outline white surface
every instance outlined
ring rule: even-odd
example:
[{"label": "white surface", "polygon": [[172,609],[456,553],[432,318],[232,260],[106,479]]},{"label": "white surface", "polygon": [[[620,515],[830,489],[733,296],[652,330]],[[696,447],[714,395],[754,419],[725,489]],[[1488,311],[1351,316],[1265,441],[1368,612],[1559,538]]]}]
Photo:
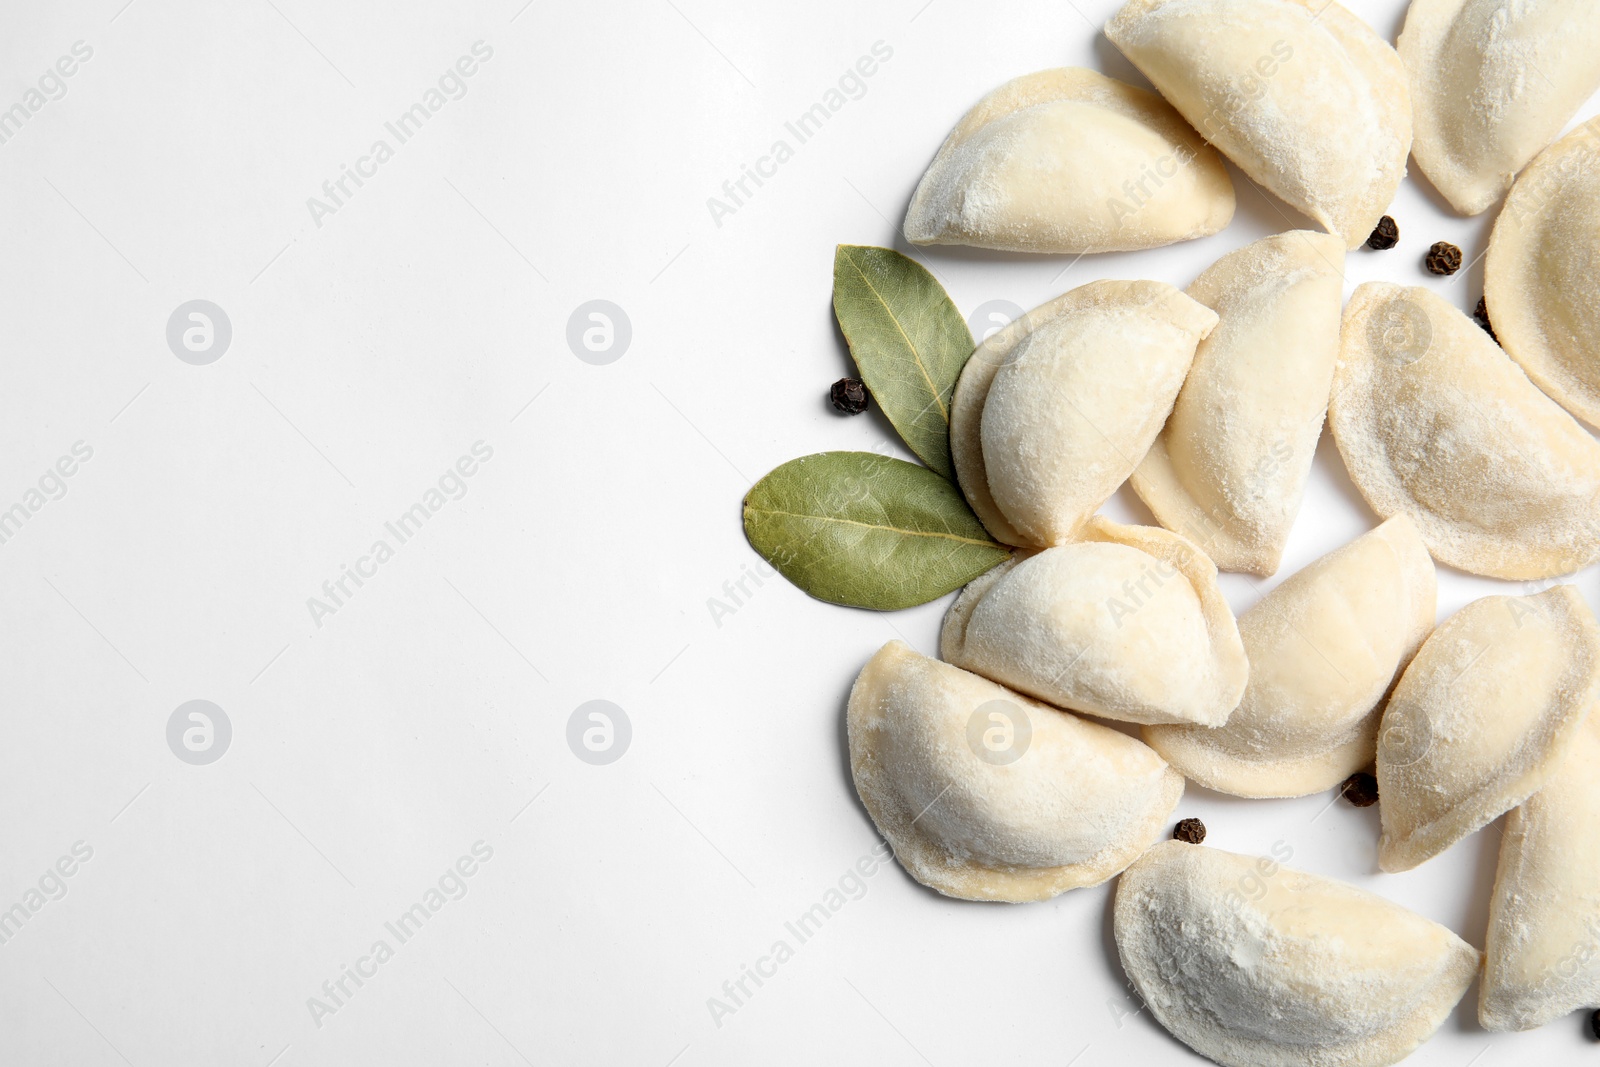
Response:
[{"label": "white surface", "polygon": [[[706,1006],[876,844],[842,760],[842,700],[857,669],[889,637],[933,652],[942,603],[890,617],[826,606],[773,579],[719,621],[706,603],[754,566],[737,507],[748,481],[794,455],[889,442],[885,420],[833,416],[823,395],[848,364],[828,304],[834,243],[888,243],[922,169],[962,110],[1005,78],[1047,66],[1084,63],[1143,84],[1097,32],[1114,0],[761,4],[652,0],[598,5],[392,2],[101,0],[86,5],[9,5],[0,16],[1,108],[81,39],[95,54],[0,152],[0,308],[9,334],[0,409],[0,507],[10,506],[79,439],[95,454],[0,552],[6,743],[0,749],[0,909],[82,839],[94,854],[0,951],[0,1062],[8,1064],[448,1064],[1189,1063],[1196,1059],[1135,1009],[1109,943],[1108,888],[1020,908],[949,902],[886,866],[720,1028]],[[1382,891],[1481,944],[1498,833],[1488,829],[1406,876],[1375,874],[1376,811],[1304,800],[1248,803],[1190,791],[1178,814],[1204,817],[1215,845],[1244,852],[1291,846],[1294,865]],[[1000,297],[1026,307],[1096,277],[1151,277],[1184,286],[1219,254],[1298,221],[1234,174],[1241,208],[1225,233],[1186,246],[1078,261],[945,250],[926,256],[964,312]],[[1411,181],[1396,201],[1402,246],[1348,257],[1348,278],[1427,283],[1469,311],[1480,293],[1481,265],[1445,281],[1422,272],[1421,253],[1439,238],[1481,255],[1492,216],[1460,221]],[[495,50],[466,87],[319,229],[305,205],[480,38]],[[480,439],[494,457],[320,629],[305,604]],[[480,838],[494,858],[320,1028],[306,1004]],[[1490,1037],[1475,1027],[1476,987],[1416,1064],[1587,1063],[1578,1015],[1528,1035]],[[705,205],[881,39],[894,56],[720,228]],[[1373,525],[1327,439],[1280,577]],[[216,301],[232,319],[232,347],[209,367],[179,362],[164,342],[167,316],[192,297]],[[608,767],[583,764],[564,741],[571,711],[595,697],[617,702],[632,718],[632,748]],[[217,702],[233,722],[231,749],[208,767],[181,763],[164,740],[171,711],[195,697]],[[626,308],[634,340],[612,365],[581,363],[564,342],[568,315],[594,297]],[[1442,571],[1441,612],[1508,585]],[[1392,39],[1403,5],[1371,0],[1351,5]],[[1237,610],[1273,584],[1225,578]],[[1125,489],[1107,510],[1120,519],[1144,516]],[[1595,603],[1595,572],[1574,579]]]}]

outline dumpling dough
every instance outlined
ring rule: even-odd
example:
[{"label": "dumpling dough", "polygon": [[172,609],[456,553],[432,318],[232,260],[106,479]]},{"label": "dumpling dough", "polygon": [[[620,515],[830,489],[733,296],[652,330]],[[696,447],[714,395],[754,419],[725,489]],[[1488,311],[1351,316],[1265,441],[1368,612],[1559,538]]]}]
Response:
[{"label": "dumpling dough", "polygon": [[1296,231],[1265,238],[1221,258],[1186,290],[1188,296],[1219,314],[1219,324],[1200,345],[1171,417],[1132,478],[1132,486],[1163,525],[1198,543],[1221,570],[1241,570],[1265,576],[1275,573],[1300,504],[1324,420],[1339,343],[1344,247],[1338,237],[1307,231]]},{"label": "dumpling dough", "polygon": [[1600,552],[1600,444],[1535,386],[1488,335],[1468,317],[1426,289],[1371,282],[1358,287],[1345,312],[1339,364],[1330,401],[1329,424],[1353,481],[1377,515],[1409,514],[1436,560],[1481,575],[1518,580],[1554,577],[1581,569]]},{"label": "dumpling dough", "polygon": [[1217,324],[1216,314],[1164,282],[1097,281],[1073,290],[1036,309],[981,344],[963,370],[952,401],[951,445],[960,487],[989,531],[1005,543],[1035,547],[1067,542],[1140,463],[1167,418],[1194,357],[1195,347]]},{"label": "dumpling dough", "polygon": [[1480,996],[1479,1020],[1487,1030],[1532,1030],[1576,1009],[1600,1004],[1600,850],[1595,831],[1600,812],[1600,719],[1591,712],[1549,783],[1507,816],[1490,910],[1487,940],[1487,964]]},{"label": "dumpling dough", "polygon": [[1377,775],[1381,799],[1380,868],[1393,873],[1412,869],[1488,823],[1541,788],[1562,759],[1600,692],[1600,626],[1574,586],[1558,586],[1528,597],[1492,596],[1473,602],[1439,626],[1406,669],[1384,712],[1377,751]]},{"label": "dumpling dough", "polygon": [[1240,703],[1222,727],[1146,726],[1143,738],[1186,777],[1214,790],[1245,797],[1292,797],[1321,792],[1374,761],[1380,702],[1402,667],[1409,661],[1433,626],[1436,609],[1435,566],[1409,518],[1399,514],[1376,529],[1321,558],[1285,581],[1239,619],[1238,627],[1250,666],[1249,682]]},{"label": "dumpling dough", "polygon": [[872,819],[906,869],[918,881],[946,895],[963,899],[1020,902],[1046,899],[1070,889],[1100,884],[1121,870],[1159,836],[1183,791],[1183,779],[1144,744],[1115,730],[1045,706],[957,668],[920,655],[899,641],[890,641],[865,665],[850,693],[847,715],[851,769],[858,792]]},{"label": "dumpling dough", "polygon": [[1117,525],[1097,516],[1084,530],[1080,542],[1048,549],[1021,561],[1004,563],[968,585],[948,611],[941,634],[941,654],[945,660],[1050,703],[1110,719],[1140,723],[1200,723],[1212,727],[1226,721],[1245,688],[1249,667],[1233,615],[1217,586],[1215,566],[1192,544],[1162,529]]},{"label": "dumpling dough", "polygon": [[1104,28],[1107,36],[1201,134],[1257,182],[1355,248],[1368,238],[1404,178],[1412,137],[1411,109],[1405,68],[1397,54],[1362,21],[1333,0],[1130,0]]},{"label": "dumpling dough", "polygon": [[[1478,972],[1482,956],[1451,931],[1377,895],[1332,880],[1284,868],[1272,859],[1250,857],[1168,840],[1151,848],[1122,875],[1116,892],[1113,927],[1124,971],[1157,1020],[1180,1041],[1224,1067],[1378,1067],[1399,1062],[1441,1027]],[[1275,845],[1274,857],[1285,860],[1293,850]]]},{"label": "dumpling dough", "polygon": [[1558,135],[1565,124],[1600,85],[1600,7],[1590,0],[1412,0],[1396,47],[1409,72],[1415,127],[1412,151],[1419,167],[1457,210],[1469,216],[1483,212],[1510,187],[1514,176]]},{"label": "dumpling dough", "polygon": [[1088,70],[1068,68],[1038,72],[1010,81],[981,100],[950,133],[915,191],[904,225],[905,238],[913,244],[957,244],[1020,252],[1077,253],[1144,249],[1213,234],[1227,226],[1235,210],[1234,190],[1220,158],[1160,97]]},{"label": "dumpling dough", "polygon": [[1600,260],[1600,119],[1591,120],[1543,152],[1516,182],[1495,225],[1486,261],[1485,286],[1487,303],[1499,341],[1535,383],[1576,416],[1600,428]]}]

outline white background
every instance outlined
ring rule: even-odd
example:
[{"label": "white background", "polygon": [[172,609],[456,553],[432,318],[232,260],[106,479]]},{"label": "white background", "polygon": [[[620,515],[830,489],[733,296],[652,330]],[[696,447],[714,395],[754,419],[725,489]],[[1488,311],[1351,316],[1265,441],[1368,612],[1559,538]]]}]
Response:
[{"label": "white background", "polygon": [[[94,455],[0,552],[4,733],[0,754],[0,909],[14,904],[80,839],[94,855],[0,952],[0,1064],[144,1065],[1038,1063],[1105,1065],[1197,1062],[1127,996],[1108,931],[1109,886],[1023,907],[951,902],[887,866],[735,1014],[715,1026],[707,1004],[877,842],[850,784],[842,744],[843,697],[862,662],[893,636],[931,654],[944,602],[890,616],[828,606],[770,579],[718,621],[707,605],[757,562],[741,532],[739,502],[749,482],[790,457],[827,449],[900,447],[879,414],[844,420],[826,408],[826,387],[850,368],[829,309],[834,243],[892,243],[913,185],[951,124],[988,89],[1030,70],[1077,63],[1145,85],[1098,32],[1114,0],[833,0],[780,6],[709,0],[386,2],[100,0],[7,5],[0,17],[0,107],[10,106],[79,39],[94,55],[0,152],[0,308],[7,338],[0,404],[0,509],[12,505],[80,439]],[[1481,943],[1499,833],[1487,829],[1409,875],[1376,874],[1377,815],[1330,799],[1246,803],[1191,788],[1177,814],[1202,816],[1216,846],[1254,853],[1284,841],[1296,866],[1373,888]],[[1082,259],[919,251],[965,313],[994,298],[1028,307],[1095,278],[1155,277],[1183,287],[1220,254],[1303,221],[1235,173],[1240,210],[1225,233],[1180,247]],[[1348,257],[1347,279],[1427,284],[1467,311],[1481,293],[1481,266],[1438,280],[1419,266],[1431,242],[1449,238],[1478,260],[1493,217],[1454,219],[1430,190],[1408,181],[1395,203],[1402,245]],[[1477,988],[1413,1062],[1463,1067],[1592,1059],[1577,1014],[1530,1035],[1488,1036],[1475,1025]],[[320,1027],[306,1005],[480,838],[495,852],[453,900]],[[319,227],[306,205],[479,39],[494,55],[395,157]],[[494,456],[355,596],[317,626],[306,605],[480,439]],[[894,57],[720,227],[705,204],[881,40]],[[1280,578],[1373,525],[1326,437]],[[210,366],[181,363],[165,344],[167,316],[194,297],[215,301],[232,320],[232,346]],[[596,297],[624,307],[634,335],[621,359],[602,367],[577,360],[564,340],[569,314]],[[195,697],[225,708],[235,734],[220,762],[191,767],[167,748],[167,717]],[[610,766],[584,764],[566,745],[568,715],[596,697],[626,709],[633,744]],[[1440,615],[1508,585],[1440,569]],[[1369,0],[1350,5],[1392,40],[1404,4]],[[1225,576],[1228,598],[1242,611],[1274,583]],[[1150,521],[1125,490],[1107,511]],[[1596,602],[1595,572],[1572,579]]]}]

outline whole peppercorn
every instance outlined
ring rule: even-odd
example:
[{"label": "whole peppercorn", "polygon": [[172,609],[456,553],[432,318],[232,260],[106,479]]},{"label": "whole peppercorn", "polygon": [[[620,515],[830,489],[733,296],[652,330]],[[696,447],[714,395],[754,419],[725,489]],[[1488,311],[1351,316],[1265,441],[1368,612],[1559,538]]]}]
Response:
[{"label": "whole peppercorn", "polygon": [[1451,275],[1460,269],[1462,262],[1462,253],[1458,246],[1445,242],[1437,242],[1430,249],[1425,258],[1425,266],[1431,272],[1437,275]]},{"label": "whole peppercorn", "polygon": [[1340,788],[1341,795],[1354,806],[1364,808],[1377,803],[1379,799],[1377,780],[1370,774],[1362,772],[1352,775],[1342,782]]},{"label": "whole peppercorn", "polygon": [[1192,844],[1199,844],[1204,841],[1206,834],[1206,829],[1202,821],[1196,818],[1185,818],[1177,823],[1173,833],[1173,839]]},{"label": "whole peppercorn", "polygon": [[1498,344],[1498,338],[1489,318],[1485,297],[1480,297],[1473,314],[1475,320]]},{"label": "whole peppercorn", "polygon": [[1399,233],[1395,220],[1390,215],[1384,215],[1379,221],[1366,242],[1367,247],[1376,250],[1387,250],[1392,248],[1398,243]]},{"label": "whole peppercorn", "polygon": [[829,397],[833,408],[846,415],[856,415],[865,411],[868,405],[868,395],[863,382],[859,379],[846,377],[836,381],[831,387]]}]

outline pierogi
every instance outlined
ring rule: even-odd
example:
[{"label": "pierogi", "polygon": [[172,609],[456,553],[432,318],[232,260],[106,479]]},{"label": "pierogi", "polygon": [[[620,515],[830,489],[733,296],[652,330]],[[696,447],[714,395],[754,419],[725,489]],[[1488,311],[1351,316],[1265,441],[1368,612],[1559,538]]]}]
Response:
[{"label": "pierogi", "polygon": [[1405,68],[1396,52],[1361,20],[1332,0],[1131,0],[1106,24],[1105,34],[1199,133],[1258,183],[1354,248],[1363,243],[1388,207],[1404,175],[1412,138],[1411,106]]},{"label": "pierogi", "polygon": [[[1543,152],[1515,183],[1494,228],[1485,265],[1485,294],[1499,342],[1536,384],[1571,413],[1594,426],[1600,426],[1600,238],[1600,119],[1591,120]],[[1600,18],[1600,6],[1595,6],[1590,21]]]},{"label": "pierogi", "polygon": [[970,584],[948,610],[941,634],[941,654],[947,661],[1055,705],[1110,719],[1139,723],[1195,723],[1216,727],[1225,721],[1245,689],[1249,666],[1232,613],[1216,584],[1216,568],[1195,546],[1166,530],[1121,525],[1097,516],[1084,530],[1081,540],[1000,565]]},{"label": "pierogi", "polygon": [[1374,762],[1381,700],[1434,625],[1436,606],[1435,566],[1411,521],[1399,514],[1367,534],[1317,560],[1283,582],[1237,620],[1250,668],[1248,684],[1240,703],[1223,726],[1146,726],[1143,738],[1186,777],[1217,791],[1248,797],[1294,797],[1320,792]]},{"label": "pierogi", "polygon": [[1079,253],[1144,249],[1209,235],[1228,225],[1235,208],[1234,190],[1220,158],[1160,97],[1086,69],[1066,68],[1037,72],[1008,82],[981,100],[950,133],[917,187],[904,222],[904,237],[913,244],[956,244],[1020,252]]},{"label": "pierogi", "polygon": [[1344,248],[1338,237],[1307,231],[1294,231],[1262,239],[1221,258],[1188,288],[1185,294],[1219,314],[1219,324],[1200,344],[1170,418],[1131,478],[1133,488],[1162,524],[1198,543],[1221,569],[1269,575],[1276,571],[1300,504],[1324,421],[1339,344]]},{"label": "pierogi", "polygon": [[1038,547],[1068,542],[1141,462],[1168,417],[1193,360],[1196,345],[1216,327],[1216,314],[1168,284],[1148,281],[1096,281],[1073,290],[1032,311],[980,345],[963,370],[952,400],[951,447],[959,484],[975,512],[997,539],[1013,545]]},{"label": "pierogi", "polygon": [[1600,6],[1589,0],[1411,0],[1396,48],[1408,71],[1415,124],[1413,154],[1420,169],[1460,213],[1473,216],[1487,209],[1511,186],[1514,176],[1558,135],[1567,121],[1600,85]]},{"label": "pierogi", "polygon": [[1293,849],[1279,841],[1269,860],[1169,840],[1154,846],[1124,872],[1117,889],[1113,915],[1114,935],[1125,972],[1154,1017],[1180,1041],[1224,1067],[1380,1067],[1401,1061],[1440,1027],[1480,970],[1481,954],[1449,930],[1383,898],[1348,885],[1280,866]]},{"label": "pierogi", "polygon": [[1486,946],[1487,962],[1478,1006],[1480,1023],[1490,1031],[1534,1029],[1572,1011],[1600,1003],[1600,848],[1594,832],[1600,813],[1600,718],[1591,711],[1568,751],[1545,786],[1507,816],[1491,902]]},{"label": "pierogi", "polygon": [[1393,872],[1411,869],[1478,830],[1540,789],[1559,765],[1600,692],[1600,625],[1574,586],[1557,586],[1527,597],[1493,596],[1475,601],[1445,621],[1426,640],[1396,686],[1382,716],[1377,754],[1377,776],[1381,801],[1380,868]]},{"label": "pierogi", "polygon": [[851,691],[847,713],[851,768],[858,793],[872,819],[912,878],[946,895],[963,899],[1020,902],[1046,899],[1070,889],[1100,884],[1124,868],[1157,838],[1182,794],[1184,780],[1145,745],[1115,730],[1044,705],[953,666],[919,655],[900,641],[890,641],[865,665]]},{"label": "pierogi", "polygon": [[1490,577],[1527,580],[1554,577],[1578,570],[1600,555],[1600,444],[1534,384],[1474,321],[1429,290],[1370,281],[1357,289],[1345,311],[1339,363],[1330,400],[1329,425],[1353,482],[1379,517],[1407,513],[1437,561]]}]

